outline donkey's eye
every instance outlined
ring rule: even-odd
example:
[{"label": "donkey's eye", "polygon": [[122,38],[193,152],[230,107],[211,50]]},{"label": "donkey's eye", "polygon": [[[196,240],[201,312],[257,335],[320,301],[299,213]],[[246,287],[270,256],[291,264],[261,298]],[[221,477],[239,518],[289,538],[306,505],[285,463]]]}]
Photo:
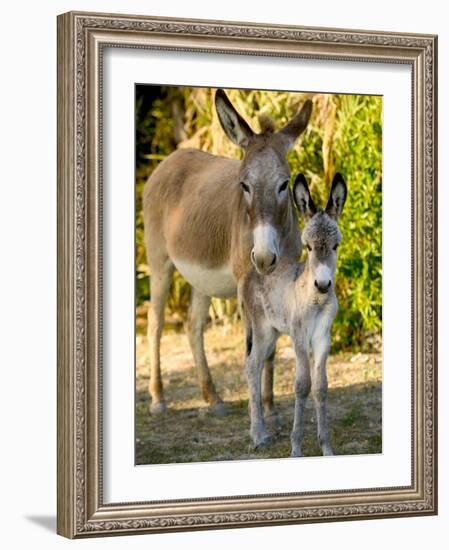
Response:
[{"label": "donkey's eye", "polygon": [[312,251],[312,247],[308,244],[306,246],[308,250],[308,251]]},{"label": "donkey's eye", "polygon": [[240,184],[242,188],[245,193],[249,193],[250,192],[250,188],[249,187],[245,182],[240,182]]},{"label": "donkey's eye", "polygon": [[282,184],[279,188],[278,192],[280,193],[284,192],[287,188],[289,181],[290,180],[287,180],[282,183]]}]

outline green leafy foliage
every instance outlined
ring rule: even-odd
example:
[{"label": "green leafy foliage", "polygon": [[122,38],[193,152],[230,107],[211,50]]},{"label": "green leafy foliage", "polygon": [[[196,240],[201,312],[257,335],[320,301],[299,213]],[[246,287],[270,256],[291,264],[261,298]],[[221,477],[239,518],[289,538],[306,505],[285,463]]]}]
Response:
[{"label": "green leafy foliage", "polygon": [[[348,185],[348,198],[339,224],[344,238],[338,254],[337,291],[340,307],[333,328],[333,350],[348,349],[368,350],[379,347],[382,323],[382,98],[377,96],[321,94],[239,90],[226,90],[233,104],[255,130],[259,130],[258,116],[262,114],[271,115],[279,129],[295,114],[306,98],[313,98],[314,108],[309,125],[288,156],[293,179],[301,171],[307,176],[314,199],[324,207],[333,175],[338,171],[342,173]],[[142,194],[144,183],[159,162],[178,147],[193,147],[233,158],[242,158],[242,151],[230,142],[222,130],[215,112],[212,89],[138,86],[136,94],[136,294],[137,306],[149,299],[149,275],[146,263],[143,237]],[[175,274],[168,304],[169,312],[184,316],[188,305],[190,289],[180,275]],[[235,300],[222,301],[214,298],[211,313],[215,321],[234,322],[238,315]]]}]

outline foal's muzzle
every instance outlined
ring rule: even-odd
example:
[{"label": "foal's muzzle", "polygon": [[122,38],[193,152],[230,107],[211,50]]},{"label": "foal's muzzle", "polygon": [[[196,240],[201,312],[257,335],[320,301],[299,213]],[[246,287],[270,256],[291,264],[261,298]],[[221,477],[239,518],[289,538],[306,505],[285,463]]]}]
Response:
[{"label": "foal's muzzle", "polygon": [[332,281],[319,281],[315,280],[314,283],[315,287],[317,288],[319,292],[324,294],[328,292],[331,287]]}]

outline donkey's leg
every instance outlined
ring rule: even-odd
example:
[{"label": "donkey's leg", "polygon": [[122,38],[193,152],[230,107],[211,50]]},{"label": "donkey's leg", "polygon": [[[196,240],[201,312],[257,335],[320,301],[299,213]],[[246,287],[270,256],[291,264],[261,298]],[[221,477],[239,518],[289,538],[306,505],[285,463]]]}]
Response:
[{"label": "donkey's leg", "polygon": [[263,411],[262,396],[262,373],[264,365],[264,360],[271,354],[275,341],[275,334],[271,331],[264,331],[258,330],[253,326],[250,330],[247,326],[247,330],[251,331],[246,340],[251,339],[251,346],[247,344],[246,373],[248,385],[250,406],[250,433],[254,446],[256,450],[264,447],[272,443],[273,438],[269,433],[266,428]]},{"label": "donkey's leg", "polygon": [[274,406],[273,395],[273,385],[274,369],[275,349],[264,362],[262,386],[262,398],[265,417],[268,423],[269,423],[277,430],[281,429],[282,425],[282,419],[279,413]]},{"label": "donkey's leg", "polygon": [[150,355],[150,378],[149,389],[152,400],[150,409],[153,414],[166,413],[166,405],[163,393],[163,388],[161,376],[160,357],[160,343],[164,320],[164,310],[170,287],[174,266],[168,258],[158,269],[153,268],[151,272],[151,298],[150,307],[148,311],[148,336]]},{"label": "donkey's leg", "polygon": [[294,422],[293,429],[291,435],[291,441],[292,449],[291,456],[296,457],[303,456],[301,446],[304,434],[304,415],[306,399],[310,392],[311,386],[311,380],[309,367],[308,354],[306,349],[299,343],[295,343],[296,361],[295,399]]},{"label": "donkey's leg", "polygon": [[197,369],[200,386],[204,400],[208,403],[213,413],[218,416],[224,416],[226,413],[225,405],[217,393],[208,366],[204,348],[204,331],[207,321],[210,302],[210,297],[200,293],[192,287],[192,295],[189,310],[188,321],[186,326],[189,342]]},{"label": "donkey's leg", "polygon": [[315,405],[317,421],[318,440],[324,456],[334,455],[330,446],[329,435],[327,401],[327,396],[328,384],[327,379],[326,364],[330,348],[330,336],[326,334],[313,342],[313,357],[312,378],[312,395]]}]

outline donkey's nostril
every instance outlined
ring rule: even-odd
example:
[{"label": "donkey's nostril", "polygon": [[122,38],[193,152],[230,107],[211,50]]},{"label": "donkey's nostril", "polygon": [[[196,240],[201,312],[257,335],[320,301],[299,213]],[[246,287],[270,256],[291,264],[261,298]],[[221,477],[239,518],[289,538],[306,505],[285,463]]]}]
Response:
[{"label": "donkey's nostril", "polygon": [[273,256],[273,259],[270,265],[270,267],[274,266],[277,262],[277,256],[275,253]]},{"label": "donkey's nostril", "polygon": [[255,264],[255,256],[254,249],[252,249],[251,252],[251,259],[254,264]]}]

